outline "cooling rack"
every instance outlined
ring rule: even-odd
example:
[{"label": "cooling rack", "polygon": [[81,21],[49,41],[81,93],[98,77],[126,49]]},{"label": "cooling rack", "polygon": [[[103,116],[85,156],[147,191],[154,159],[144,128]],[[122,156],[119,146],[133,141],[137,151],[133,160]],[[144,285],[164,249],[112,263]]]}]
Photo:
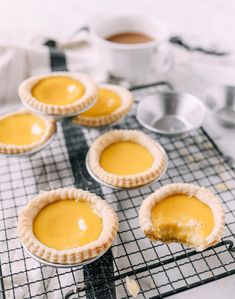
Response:
[{"label": "cooling rack", "polygon": [[[171,138],[161,137],[142,128],[136,121],[134,112],[114,128],[124,128],[141,129],[161,144],[167,152],[169,159],[169,166],[167,172],[160,181],[142,189],[124,191],[114,190],[101,186],[90,177],[85,168],[85,157],[90,144],[96,137],[110,128],[100,130],[81,128],[73,125],[67,120],[59,125],[57,136],[47,148],[34,156],[25,158],[0,158],[0,165],[0,297],[5,298],[103,298],[130,298],[129,294],[125,284],[125,277],[129,276],[135,279],[140,286],[140,293],[138,298],[163,298],[190,289],[235,273],[235,250],[234,246],[235,222],[235,191],[234,168],[228,165],[220,151],[202,128],[197,131],[186,136]],[[116,241],[106,254],[95,262],[82,268],[72,269],[57,269],[42,265],[30,258],[23,249],[17,236],[17,216],[24,205],[38,192],[71,185],[92,191],[101,196],[110,203],[118,214],[120,223],[120,231]],[[186,248],[179,244],[154,244],[144,237],[138,225],[138,210],[143,199],[160,186],[174,182],[196,183],[209,188],[219,196],[223,203],[226,216],[226,224],[223,240],[214,247],[199,253]],[[137,102],[146,95],[154,92],[160,88],[166,88],[163,83],[146,88],[140,88],[133,91]]]}]

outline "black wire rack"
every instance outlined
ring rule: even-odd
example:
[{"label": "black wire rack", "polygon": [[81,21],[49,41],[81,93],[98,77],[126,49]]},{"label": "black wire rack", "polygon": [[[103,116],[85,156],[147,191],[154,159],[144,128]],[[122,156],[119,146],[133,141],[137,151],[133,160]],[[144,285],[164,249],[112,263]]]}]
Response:
[{"label": "black wire rack", "polygon": [[[123,128],[140,129],[160,142],[168,154],[169,160],[169,166],[167,172],[160,181],[142,189],[123,191],[114,190],[101,186],[92,180],[85,168],[85,156],[90,145],[97,136],[111,128],[101,130],[81,128],[72,125],[69,121],[59,124],[57,137],[46,149],[31,157],[19,158],[0,158],[0,167],[0,297],[5,298],[124,298],[130,298],[125,282],[125,277],[129,276],[135,279],[140,287],[140,293],[138,298],[163,298],[230,275],[235,274],[235,250],[234,246],[235,220],[235,190],[234,169],[226,163],[224,157],[203,129],[183,137],[167,138],[148,132],[137,123],[134,113],[114,128]],[[40,264],[27,255],[23,249],[17,236],[17,218],[20,211],[33,196],[38,192],[72,185],[89,190],[101,196],[110,203],[118,214],[120,223],[120,231],[117,238],[112,247],[106,254],[95,262],[82,268],[72,269],[53,268]],[[144,236],[139,227],[138,220],[138,212],[141,202],[152,192],[161,186],[173,182],[195,183],[208,188],[218,195],[223,203],[226,217],[226,224],[223,239],[219,244],[202,252],[196,252],[179,244],[153,244]],[[158,85],[134,91],[136,101],[157,90]]]}]

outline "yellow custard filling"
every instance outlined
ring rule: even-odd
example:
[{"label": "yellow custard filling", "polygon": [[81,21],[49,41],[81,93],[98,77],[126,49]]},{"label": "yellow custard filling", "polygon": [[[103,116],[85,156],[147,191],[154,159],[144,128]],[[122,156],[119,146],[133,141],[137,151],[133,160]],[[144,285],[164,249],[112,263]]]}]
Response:
[{"label": "yellow custard filling", "polygon": [[32,114],[26,112],[21,114],[11,115],[7,117],[0,120],[0,142],[6,144],[20,146],[29,145],[40,140],[45,131],[45,124],[44,120]]},{"label": "yellow custard filling", "polygon": [[72,78],[60,76],[53,76],[48,78],[42,79],[37,83],[33,87],[31,92],[33,97],[39,101],[47,104],[56,105],[67,105],[72,103],[78,100],[83,96],[85,92],[85,88],[83,84],[76,80]]},{"label": "yellow custard filling", "polygon": [[153,157],[147,149],[143,146],[139,144],[129,141],[120,142],[114,143],[109,146],[105,148],[101,155],[100,160],[100,164],[102,168],[106,171],[110,173],[121,175],[131,175],[143,172],[150,168],[152,165],[154,160]]},{"label": "yellow custard filling", "polygon": [[201,242],[212,232],[214,225],[214,221],[212,212],[210,208],[205,204],[199,200],[195,197],[191,197],[186,195],[174,195],[166,198],[155,205],[152,209],[151,214],[152,222],[154,226],[154,238],[167,242],[173,241],[196,245]]},{"label": "yellow custard filling", "polygon": [[60,200],[48,205],[41,210],[35,219],[33,225],[33,232],[36,238],[48,247],[60,250],[70,249],[82,246],[97,240],[101,233],[103,224],[102,225],[102,220],[95,212],[91,204],[82,200],[77,201],[72,199],[70,200]]},{"label": "yellow custard filling", "polygon": [[97,96],[96,103],[89,109],[81,114],[82,116],[91,117],[96,117],[108,115],[110,114],[121,106],[121,100],[120,96],[116,93],[108,89],[102,88],[100,88]]}]

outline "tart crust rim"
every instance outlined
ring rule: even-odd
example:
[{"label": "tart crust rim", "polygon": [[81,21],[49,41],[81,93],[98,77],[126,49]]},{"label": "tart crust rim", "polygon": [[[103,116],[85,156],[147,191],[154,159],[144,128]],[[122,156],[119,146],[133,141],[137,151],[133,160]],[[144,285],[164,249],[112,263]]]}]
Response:
[{"label": "tart crust rim", "polygon": [[52,119],[47,118],[41,115],[33,114],[30,110],[22,108],[24,109],[22,109],[11,112],[6,113],[1,116],[0,117],[0,121],[8,117],[16,115],[26,114],[28,113],[37,117],[43,120],[45,124],[45,131],[44,133],[39,140],[28,145],[19,145],[0,143],[0,154],[21,154],[25,153],[30,152],[35,149],[36,149],[46,143],[52,136],[56,131],[56,122]]},{"label": "tart crust rim", "polygon": [[[98,88],[93,80],[86,74],[80,73],[62,71],[58,72],[48,73],[31,77],[23,81],[20,85],[18,90],[19,96],[23,104],[41,113],[55,115],[64,115],[64,116],[76,113],[79,113],[88,108],[95,102],[94,99],[97,93]],[[45,79],[51,77],[68,77],[76,80],[83,84],[85,89],[85,93],[77,100],[72,103],[65,105],[55,105],[44,103],[38,100],[32,96],[32,89],[40,80]]]},{"label": "tart crust rim", "polygon": [[79,115],[74,117],[73,119],[73,123],[77,125],[81,125],[91,127],[96,127],[103,126],[114,123],[126,116],[132,108],[133,104],[133,96],[131,92],[127,89],[123,87],[117,85],[111,84],[102,84],[101,83],[100,88],[110,89],[108,90],[113,91],[118,94],[121,100],[121,105],[116,109],[108,115],[94,116],[95,117]]},{"label": "tart crust rim", "polygon": [[[214,222],[214,226],[212,231],[204,240],[198,247],[194,246],[188,243],[178,242],[190,247],[196,249],[196,251],[202,251],[213,245],[217,244],[221,239],[224,229],[225,220],[224,211],[221,203],[216,195],[207,188],[192,184],[182,183],[173,183],[159,188],[145,199],[141,205],[139,212],[139,221],[140,227],[146,236],[153,241],[162,241],[159,239],[154,238],[154,228],[153,224],[151,220],[151,211],[153,207],[156,203],[161,201],[172,195],[181,194],[191,196],[195,196],[199,200],[205,204],[211,209],[213,216]],[[173,239],[172,242],[176,242]],[[167,242],[170,243],[171,241]]]},{"label": "tart crust rim", "polygon": [[[25,247],[33,254],[49,262],[63,264],[76,264],[96,257],[103,253],[109,248],[111,247],[112,243],[116,236],[119,228],[118,219],[116,214],[109,204],[107,203],[97,195],[81,189],[71,188],[63,188],[41,193],[34,197],[25,207],[20,214],[17,229],[20,240]],[[97,240],[91,242],[85,245],[65,250],[58,250],[47,246],[38,240],[33,233],[33,221],[42,208],[53,202],[60,200],[73,199],[89,201],[91,203],[94,209],[102,219],[103,224],[101,233]]]},{"label": "tart crust rim", "polygon": [[[167,159],[162,150],[161,146],[151,138],[147,135],[141,131],[137,130],[121,130],[113,130],[103,134],[94,141],[89,150],[88,159],[89,166],[92,172],[102,181],[110,185],[117,187],[129,188],[133,188],[145,185],[154,181],[161,176],[167,164]],[[104,149],[113,143],[117,142],[120,141],[132,141],[146,148],[150,152],[153,157],[154,161],[150,168],[143,172],[131,175],[119,175],[107,172],[101,167],[99,162],[100,156]]]}]

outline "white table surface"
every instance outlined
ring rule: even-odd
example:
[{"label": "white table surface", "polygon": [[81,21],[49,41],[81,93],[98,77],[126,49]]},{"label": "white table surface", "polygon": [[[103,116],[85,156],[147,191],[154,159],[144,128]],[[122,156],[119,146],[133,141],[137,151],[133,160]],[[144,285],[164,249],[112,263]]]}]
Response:
[{"label": "white table surface", "polygon": [[[105,13],[122,12],[144,12],[160,19],[167,24],[172,35],[179,35],[192,45],[198,45],[206,47],[215,47],[221,50],[231,52],[230,56],[225,58],[213,57],[197,53],[192,54],[174,47],[175,59],[175,67],[165,78],[169,80],[176,89],[189,92],[202,97],[207,87],[216,84],[235,84],[235,59],[233,54],[235,50],[235,40],[234,36],[235,20],[234,14],[235,10],[235,0],[177,0],[173,1],[167,0],[101,0],[98,1],[86,0],[9,0],[0,2],[0,46],[14,45],[19,46],[27,46],[37,37],[45,37],[63,41],[81,25],[87,24],[92,17]],[[175,299],[179,298],[202,299],[206,298],[221,299],[234,298],[235,288],[235,277],[232,276],[171,297]],[[235,129],[223,129],[207,114],[204,126],[225,154],[235,158]]]}]

